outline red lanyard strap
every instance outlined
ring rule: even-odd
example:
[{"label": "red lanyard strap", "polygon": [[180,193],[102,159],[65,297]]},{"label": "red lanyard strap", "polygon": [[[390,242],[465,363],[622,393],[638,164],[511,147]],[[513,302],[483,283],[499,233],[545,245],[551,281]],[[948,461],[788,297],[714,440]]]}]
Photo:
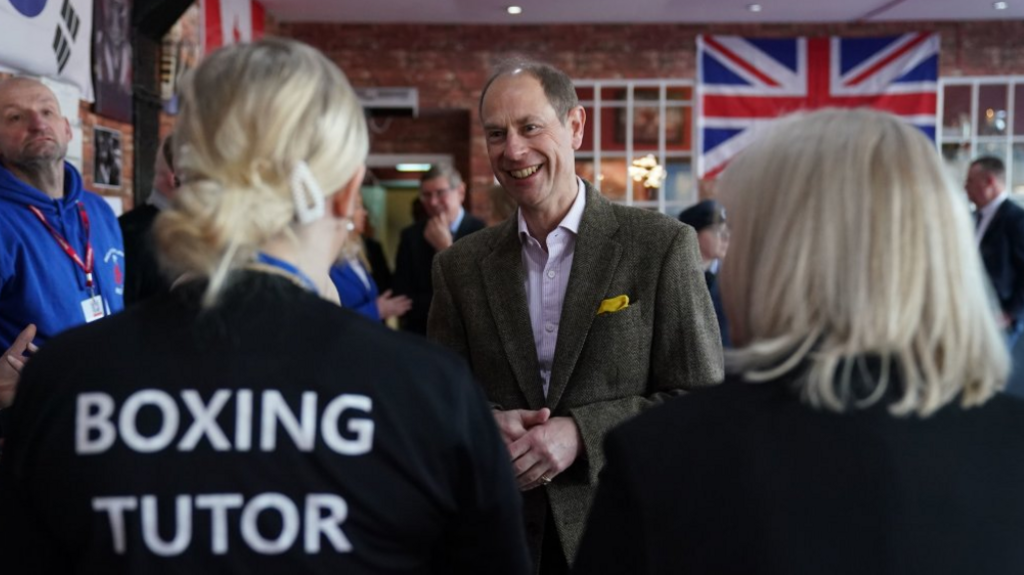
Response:
[{"label": "red lanyard strap", "polygon": [[79,217],[85,232],[86,240],[85,262],[71,245],[47,220],[44,215],[36,206],[28,205],[28,207],[47,229],[58,244],[63,250],[83,271],[86,277],[86,287],[93,288],[93,280],[94,254],[90,238],[90,222],[83,204],[80,200],[77,204]]}]

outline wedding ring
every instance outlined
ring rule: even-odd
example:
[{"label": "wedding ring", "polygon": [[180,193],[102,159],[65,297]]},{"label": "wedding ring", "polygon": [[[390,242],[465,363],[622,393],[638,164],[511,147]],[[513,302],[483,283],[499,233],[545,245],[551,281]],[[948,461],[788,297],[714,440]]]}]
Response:
[{"label": "wedding ring", "polygon": [[546,475],[542,475],[539,479],[539,483],[542,485],[547,485],[551,483],[552,479],[548,478]]}]

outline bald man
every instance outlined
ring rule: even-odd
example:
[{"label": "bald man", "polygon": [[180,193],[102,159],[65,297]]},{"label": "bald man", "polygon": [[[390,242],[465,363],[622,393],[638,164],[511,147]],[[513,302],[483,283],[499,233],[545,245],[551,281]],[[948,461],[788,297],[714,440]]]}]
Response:
[{"label": "bald man", "polygon": [[11,78],[0,82],[0,349],[7,350],[0,359],[0,407],[6,407],[13,399],[19,372],[34,346],[71,327],[96,320],[123,308],[123,250],[121,234],[113,210],[98,196],[84,190],[80,173],[64,159],[73,133],[52,91],[35,79]]}]

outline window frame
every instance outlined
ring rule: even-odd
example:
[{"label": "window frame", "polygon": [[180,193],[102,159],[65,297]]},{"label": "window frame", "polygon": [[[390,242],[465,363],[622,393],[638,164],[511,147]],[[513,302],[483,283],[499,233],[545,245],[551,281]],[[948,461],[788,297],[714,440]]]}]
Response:
[{"label": "window frame", "polygon": [[[623,199],[608,199],[615,203],[646,208],[656,208],[660,213],[677,212],[696,202],[699,194],[695,170],[696,122],[698,113],[695,81],[686,79],[613,79],[591,80],[573,80],[577,89],[589,89],[593,91],[592,99],[580,99],[580,105],[589,110],[588,127],[592,135],[592,149],[585,151],[576,150],[576,161],[589,161],[593,163],[595,179],[601,174],[602,159],[626,160],[626,189]],[[667,160],[686,160],[689,164],[689,188],[671,200],[665,199],[666,185],[659,188],[656,200],[635,200],[633,192],[634,185],[628,175],[628,169],[632,161],[652,153],[663,168],[667,168]],[[656,150],[634,150],[634,122],[636,106],[635,92],[637,88],[644,89],[658,88],[658,141]],[[683,128],[689,132],[690,149],[686,151],[667,150],[665,130],[667,112],[669,108],[690,109],[689,124]],[[623,151],[602,149],[602,112],[607,109],[624,110],[626,123]],[[609,89],[626,89],[626,98],[622,101],[603,100],[602,91]],[[689,98],[668,100],[669,89],[688,89]],[[638,107],[651,108],[655,100],[643,100],[644,104]],[[598,181],[593,183],[600,189],[602,184]],[[686,114],[684,110],[682,121],[686,122]]]}]

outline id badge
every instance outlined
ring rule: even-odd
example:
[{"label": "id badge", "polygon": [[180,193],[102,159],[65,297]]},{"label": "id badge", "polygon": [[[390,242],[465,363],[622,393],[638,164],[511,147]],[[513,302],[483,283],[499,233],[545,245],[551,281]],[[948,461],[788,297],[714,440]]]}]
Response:
[{"label": "id badge", "polygon": [[105,316],[102,298],[100,294],[86,299],[82,301],[81,304],[86,324],[89,323]]}]

